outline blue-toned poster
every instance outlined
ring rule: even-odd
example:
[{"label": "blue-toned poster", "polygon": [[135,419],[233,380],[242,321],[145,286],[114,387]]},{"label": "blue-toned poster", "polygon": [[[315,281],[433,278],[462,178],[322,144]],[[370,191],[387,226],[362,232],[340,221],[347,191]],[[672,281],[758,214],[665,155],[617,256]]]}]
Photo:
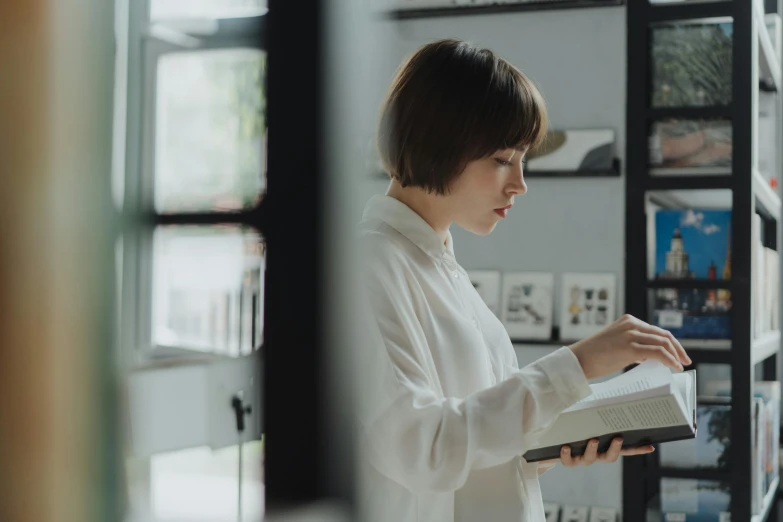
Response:
[{"label": "blue-toned poster", "polygon": [[[655,213],[655,278],[661,280],[731,280],[731,210],[700,210],[688,209],[684,210],[662,210]],[[729,313],[731,308],[731,295],[728,289],[662,288],[656,290],[652,322],[671,331],[676,337],[686,339],[726,339],[731,337],[731,322]]]}]

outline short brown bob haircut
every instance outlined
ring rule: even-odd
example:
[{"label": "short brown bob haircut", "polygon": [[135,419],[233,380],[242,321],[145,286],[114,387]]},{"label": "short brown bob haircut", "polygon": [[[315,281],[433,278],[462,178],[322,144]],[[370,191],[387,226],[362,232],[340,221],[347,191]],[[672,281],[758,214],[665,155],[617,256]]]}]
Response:
[{"label": "short brown bob haircut", "polygon": [[399,69],[382,108],[377,138],[380,158],[388,174],[404,187],[412,186],[443,195],[448,193],[452,182],[459,176],[470,161],[485,158],[499,150],[508,149],[524,150],[539,145],[547,132],[547,115],[544,100],[534,85],[516,68],[487,49],[482,49],[462,41],[447,39],[426,45],[413,54]]}]

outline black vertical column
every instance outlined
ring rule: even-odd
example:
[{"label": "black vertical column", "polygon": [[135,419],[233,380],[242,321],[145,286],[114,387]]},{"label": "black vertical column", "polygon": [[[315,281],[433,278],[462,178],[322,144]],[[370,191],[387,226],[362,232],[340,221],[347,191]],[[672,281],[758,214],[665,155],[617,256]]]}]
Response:
[{"label": "black vertical column", "polygon": [[[626,164],[625,283],[625,311],[643,320],[647,320],[647,287],[645,191],[644,179],[647,168],[648,145],[647,140],[647,109],[650,99],[648,55],[649,44],[648,17],[649,5],[647,0],[632,0],[627,4],[627,90],[626,113]],[[623,521],[644,521],[646,505],[644,457],[623,459]]]},{"label": "black vertical column", "polygon": [[263,231],[267,247],[264,316],[263,378],[264,399],[266,507],[269,513],[314,501],[323,496],[321,483],[323,454],[320,414],[324,411],[320,396],[324,349],[322,316],[323,268],[325,243],[321,230],[325,177],[322,145],[324,128],[323,107],[324,77],[322,53],[323,43],[324,1],[269,0],[265,34],[267,53],[268,189],[262,208]]},{"label": "black vertical column", "polygon": [[753,108],[752,103],[753,90],[757,88],[752,81],[752,52],[753,2],[743,1],[733,1],[733,63],[732,96],[733,127],[732,190],[733,195],[731,231],[732,269],[731,280],[732,302],[732,353],[731,376],[732,381],[731,472],[731,512],[741,519],[741,514],[751,513],[751,478],[753,469],[751,428],[752,424],[752,412],[751,403],[753,380],[753,366],[750,354],[752,334],[751,325],[751,294],[750,273],[751,229],[754,196],[751,177],[753,128],[752,123]]}]

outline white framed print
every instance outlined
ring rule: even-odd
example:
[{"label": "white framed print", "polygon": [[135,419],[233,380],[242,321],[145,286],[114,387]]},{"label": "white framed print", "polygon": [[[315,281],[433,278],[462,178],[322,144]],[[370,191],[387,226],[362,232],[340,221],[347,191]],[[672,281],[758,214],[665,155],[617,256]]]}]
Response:
[{"label": "white framed print", "polygon": [[561,522],[588,522],[588,516],[589,508],[585,506],[576,506],[564,505],[562,508]]},{"label": "white framed print", "polygon": [[560,514],[560,505],[553,503],[544,503],[545,521],[548,522],[559,522]]},{"label": "white framed print", "polygon": [[561,295],[559,315],[561,340],[576,341],[589,336],[599,331],[614,321],[616,313],[616,275],[603,273],[566,273],[562,275],[561,288]]},{"label": "white framed print", "polygon": [[603,507],[591,507],[590,511],[590,515],[589,522],[617,522],[618,514],[617,510],[609,508]]},{"label": "white framed print", "polygon": [[501,320],[506,328],[509,336],[513,340],[549,340],[552,336],[552,330],[554,307],[554,277],[553,273],[537,272],[512,272],[503,274],[503,285],[501,315]]},{"label": "white framed print", "polygon": [[467,270],[468,277],[477,292],[488,307],[496,316],[499,316],[500,297],[501,285],[501,275],[500,271],[492,270]]}]

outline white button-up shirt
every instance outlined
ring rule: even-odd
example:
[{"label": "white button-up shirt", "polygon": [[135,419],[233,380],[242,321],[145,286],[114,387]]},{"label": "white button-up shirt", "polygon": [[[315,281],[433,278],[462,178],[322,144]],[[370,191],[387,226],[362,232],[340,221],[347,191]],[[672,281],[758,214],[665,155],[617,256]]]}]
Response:
[{"label": "white button-up shirt", "polygon": [[541,522],[545,521],[536,463],[527,463],[521,456],[536,438],[565,409],[590,394],[590,387],[573,352],[566,346],[520,370],[514,350],[504,326],[487,307],[454,257],[451,234],[445,244],[422,218],[403,203],[388,196],[375,196],[368,202],[361,225],[363,284],[369,341],[359,349],[357,365],[363,380],[358,401],[361,454],[360,506],[366,522]]}]

